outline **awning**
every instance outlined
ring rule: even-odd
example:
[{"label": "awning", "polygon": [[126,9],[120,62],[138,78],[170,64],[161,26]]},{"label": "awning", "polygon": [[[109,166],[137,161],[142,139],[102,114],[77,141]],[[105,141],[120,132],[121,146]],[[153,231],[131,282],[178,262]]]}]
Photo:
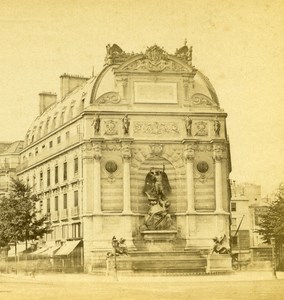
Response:
[{"label": "awning", "polygon": [[48,250],[50,248],[45,247],[41,247],[43,248],[40,248],[35,251],[29,254],[32,255],[39,255]]},{"label": "awning", "polygon": [[77,246],[81,241],[82,240],[78,240],[76,241],[67,241],[55,254],[55,256],[66,256],[70,254]]},{"label": "awning", "polygon": [[54,256],[55,252],[62,246],[55,246],[48,248],[45,252],[41,253],[42,256],[46,256],[50,257]]}]

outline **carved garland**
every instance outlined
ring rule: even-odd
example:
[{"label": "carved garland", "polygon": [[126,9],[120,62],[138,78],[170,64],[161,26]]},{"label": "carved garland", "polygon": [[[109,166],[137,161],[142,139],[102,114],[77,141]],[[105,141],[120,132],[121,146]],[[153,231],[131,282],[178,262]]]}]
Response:
[{"label": "carved garland", "polygon": [[156,135],[165,134],[177,134],[179,133],[179,129],[177,123],[173,122],[166,123],[152,122],[135,122],[134,125],[134,133],[139,133]]}]

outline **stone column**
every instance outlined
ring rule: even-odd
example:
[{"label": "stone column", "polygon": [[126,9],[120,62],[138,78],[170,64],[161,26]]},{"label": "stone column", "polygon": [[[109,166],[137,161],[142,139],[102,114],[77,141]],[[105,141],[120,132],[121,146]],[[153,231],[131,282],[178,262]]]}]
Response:
[{"label": "stone column", "polygon": [[131,213],[131,204],[130,185],[130,163],[131,155],[130,146],[130,142],[122,142],[122,148],[121,148],[123,163],[123,214],[127,214]]},{"label": "stone column", "polygon": [[215,194],[216,208],[216,212],[223,212],[223,192],[222,173],[222,160],[223,156],[222,149],[220,145],[214,145],[213,148],[213,157],[215,161]]},{"label": "stone column", "polygon": [[194,191],[194,145],[192,144],[186,144],[185,147],[184,154],[184,158],[186,162],[186,176],[187,196],[187,213],[190,213],[195,211]]},{"label": "stone column", "polygon": [[102,212],[101,207],[101,159],[102,154],[101,153],[101,143],[99,142],[95,142],[93,143],[94,157],[94,163],[93,161],[94,168],[93,173],[94,179],[93,183],[94,187],[94,213],[99,214]]}]

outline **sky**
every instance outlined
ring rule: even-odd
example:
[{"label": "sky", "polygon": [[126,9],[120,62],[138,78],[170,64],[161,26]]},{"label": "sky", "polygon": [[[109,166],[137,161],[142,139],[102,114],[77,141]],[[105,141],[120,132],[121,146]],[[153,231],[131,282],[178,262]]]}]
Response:
[{"label": "sky", "polygon": [[43,91],[59,92],[59,76],[64,73],[91,76],[93,65],[96,73],[103,67],[106,45],[116,43],[127,52],[140,52],[155,44],[161,46],[169,53],[174,53],[176,49],[182,46],[186,37],[189,45],[193,45],[193,64],[208,76],[218,95],[221,106],[228,114],[227,125],[230,138],[233,171],[229,177],[239,182],[250,182],[262,185],[263,195],[272,192],[284,178],[284,1],[274,0],[200,0],[196,1],[186,0],[158,0],[80,1],[68,0],[24,1],[20,0],[8,1],[0,0],[0,35],[1,39],[0,56],[0,141],[11,141],[23,139],[28,128],[37,115],[39,108],[39,93]]}]

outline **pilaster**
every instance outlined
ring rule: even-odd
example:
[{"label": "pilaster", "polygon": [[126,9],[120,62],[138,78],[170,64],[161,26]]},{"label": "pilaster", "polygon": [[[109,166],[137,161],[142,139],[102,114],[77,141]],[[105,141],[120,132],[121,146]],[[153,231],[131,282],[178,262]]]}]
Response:
[{"label": "pilaster", "polygon": [[122,140],[121,141],[121,152],[123,163],[123,213],[126,214],[130,214],[131,212],[131,205],[130,184],[130,167],[131,153],[130,146],[132,142],[132,139],[124,139]]},{"label": "pilaster", "polygon": [[223,193],[222,174],[222,163],[223,155],[222,146],[219,144],[213,144],[213,158],[215,162],[215,194],[216,208],[216,212],[224,212],[223,205]]},{"label": "pilaster", "polygon": [[101,148],[101,139],[97,139],[99,140],[93,140],[93,174],[94,200],[94,208],[93,213],[95,214],[99,214],[102,212],[101,207],[101,159],[102,155]]}]

